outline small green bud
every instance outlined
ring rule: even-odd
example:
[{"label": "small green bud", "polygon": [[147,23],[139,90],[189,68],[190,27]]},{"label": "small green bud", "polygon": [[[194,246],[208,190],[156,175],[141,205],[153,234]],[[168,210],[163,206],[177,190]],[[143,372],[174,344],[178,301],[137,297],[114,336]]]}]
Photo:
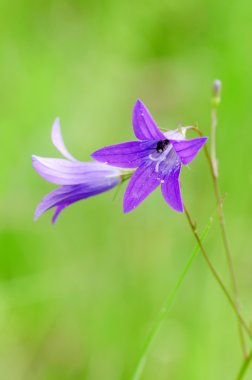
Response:
[{"label": "small green bud", "polygon": [[214,80],[212,88],[212,106],[216,108],[217,108],[220,103],[221,99],[221,94],[222,84],[220,80]]}]

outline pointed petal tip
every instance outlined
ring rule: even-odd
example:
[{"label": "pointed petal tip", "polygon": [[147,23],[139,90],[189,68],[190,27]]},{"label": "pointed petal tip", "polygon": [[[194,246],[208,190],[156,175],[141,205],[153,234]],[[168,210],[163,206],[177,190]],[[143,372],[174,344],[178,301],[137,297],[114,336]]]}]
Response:
[{"label": "pointed petal tip", "polygon": [[125,214],[127,214],[136,208],[134,207],[129,207],[129,205],[124,204],[123,207],[123,213]]},{"label": "pointed petal tip", "polygon": [[50,182],[54,182],[50,180],[50,177],[46,171],[49,170],[46,165],[45,163],[47,159],[47,158],[42,157],[34,155],[32,157],[32,165],[34,169],[41,177]]},{"label": "pointed petal tip", "polygon": [[176,152],[180,158],[182,163],[186,165],[192,162],[205,143],[207,142],[208,138],[204,136],[205,137],[200,137],[192,139],[182,140],[180,141],[171,139],[170,141],[172,144]]},{"label": "pointed petal tip", "polygon": [[174,209],[176,211],[180,213],[183,213],[184,211],[184,209],[182,205],[180,208]]},{"label": "pointed petal tip", "polygon": [[141,109],[147,110],[147,108],[143,101],[139,98],[138,98],[135,103],[133,107],[133,115],[134,113],[134,112],[141,111]]},{"label": "pointed petal tip", "polygon": [[58,219],[59,216],[63,210],[63,209],[68,205],[65,204],[61,205],[57,207],[56,208],[52,217],[52,221],[51,219],[53,225],[55,224]]},{"label": "pointed petal tip", "polygon": [[65,145],[61,132],[60,124],[60,120],[57,116],[52,126],[51,137],[51,139],[54,145],[63,156],[68,159],[72,161],[75,161],[74,157],[69,153]]},{"label": "pointed petal tip", "polygon": [[208,141],[208,137],[204,136],[202,138],[201,136],[202,144],[202,145]]},{"label": "pointed petal tip", "polygon": [[55,143],[58,138],[59,134],[61,136],[60,120],[59,117],[56,117],[52,125],[51,136],[52,141],[54,145],[56,145]]},{"label": "pointed petal tip", "polygon": [[41,215],[42,214],[38,212],[40,211],[36,210],[39,208],[37,207],[34,214],[34,218],[33,219],[35,223]]},{"label": "pointed petal tip", "polygon": [[151,114],[146,105],[139,99],[137,99],[133,108],[132,116],[132,120],[133,128],[135,135],[139,140],[156,140],[165,139],[165,138],[164,134],[160,131]]},{"label": "pointed petal tip", "polygon": [[98,150],[97,150],[95,151],[91,154],[90,153],[90,157],[97,161],[99,161],[98,157],[99,159],[99,155],[97,154]]},{"label": "pointed petal tip", "polygon": [[198,138],[199,144],[202,148],[204,144],[208,141],[208,137],[204,136],[202,137],[200,137]]},{"label": "pointed petal tip", "polygon": [[[34,222],[36,222],[45,212],[49,210],[49,208],[45,208],[44,205],[44,198],[38,205],[36,208],[34,215]],[[53,215],[51,220],[52,224],[55,224],[61,212],[65,206],[65,205],[63,206],[59,206],[55,208]]]},{"label": "pointed petal tip", "polygon": [[165,179],[161,186],[161,189],[163,197],[167,204],[175,211],[179,212],[183,212],[183,203],[180,186],[179,178],[181,167],[181,165],[177,167],[165,177]]},{"label": "pointed petal tip", "polygon": [[51,136],[53,144],[56,138],[57,140],[57,136],[62,134],[61,133],[60,122],[59,117],[56,117],[52,125]]},{"label": "pointed petal tip", "polygon": [[41,157],[36,155],[32,155],[32,165],[36,171],[36,166],[38,162],[39,164]]},{"label": "pointed petal tip", "polygon": [[32,155],[31,157],[32,161],[32,165],[34,168],[34,163],[35,163],[37,159],[35,155]]},{"label": "pointed petal tip", "polygon": [[[42,211],[42,213],[39,209],[39,205],[35,211],[34,218],[34,222],[36,222],[39,218],[45,211]],[[60,213],[57,209],[56,209],[52,217],[51,222],[54,225],[56,222]]]},{"label": "pointed petal tip", "polygon": [[34,222],[38,220],[48,209],[49,208],[45,208],[44,201],[46,197],[45,196],[42,200],[37,206],[35,210],[34,217]]},{"label": "pointed petal tip", "polygon": [[123,202],[123,213],[126,214],[130,212],[131,211],[128,204],[127,203],[124,197]]},{"label": "pointed petal tip", "polygon": [[134,107],[139,106],[140,106],[144,105],[143,101],[139,98],[137,98],[137,100],[135,102]]},{"label": "pointed petal tip", "polygon": [[55,225],[59,215],[58,212],[56,215],[56,210],[51,219],[52,226],[53,225]]},{"label": "pointed petal tip", "polygon": [[163,193],[163,195],[164,199],[170,208],[174,211],[181,214],[182,213],[184,212],[184,208],[183,204],[182,197],[181,193],[179,193],[179,196],[175,202],[171,202],[171,198],[169,203],[167,197],[166,199]]},{"label": "pointed petal tip", "polygon": [[57,116],[54,120],[52,127],[52,133],[53,133],[55,129],[60,129],[60,118]]},{"label": "pointed petal tip", "polygon": [[137,206],[138,205],[136,205],[130,201],[129,197],[128,197],[125,192],[123,202],[123,213],[126,214],[130,213],[130,212],[135,210]]},{"label": "pointed petal tip", "polygon": [[32,156],[32,166],[35,171],[40,175],[38,167],[39,165],[39,161],[36,156]]}]

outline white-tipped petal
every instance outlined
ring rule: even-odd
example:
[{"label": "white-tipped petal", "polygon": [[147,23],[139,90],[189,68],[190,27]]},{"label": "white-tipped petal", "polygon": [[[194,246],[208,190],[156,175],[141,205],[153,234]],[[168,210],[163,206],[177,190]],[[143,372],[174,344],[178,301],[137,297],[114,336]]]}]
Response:
[{"label": "white-tipped petal", "polygon": [[63,138],[61,132],[60,125],[60,121],[58,117],[57,117],[54,122],[52,127],[52,131],[51,135],[52,141],[55,146],[64,157],[72,161],[75,161],[75,159],[68,151],[64,143]]}]

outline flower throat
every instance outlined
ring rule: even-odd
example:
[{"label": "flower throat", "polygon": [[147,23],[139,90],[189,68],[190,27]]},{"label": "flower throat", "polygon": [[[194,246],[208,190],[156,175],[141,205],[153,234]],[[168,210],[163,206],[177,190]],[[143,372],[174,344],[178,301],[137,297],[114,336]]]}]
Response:
[{"label": "flower throat", "polygon": [[169,144],[169,140],[167,139],[163,140],[158,141],[156,149],[158,153],[160,153],[164,152]]}]

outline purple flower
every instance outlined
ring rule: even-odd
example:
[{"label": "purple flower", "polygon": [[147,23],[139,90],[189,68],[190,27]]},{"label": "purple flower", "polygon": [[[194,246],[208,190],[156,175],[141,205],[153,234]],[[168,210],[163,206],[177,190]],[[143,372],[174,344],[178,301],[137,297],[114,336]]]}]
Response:
[{"label": "purple flower", "polygon": [[[163,133],[157,126],[151,115],[145,105],[138,99],[133,109],[133,120],[132,118],[134,132],[139,141],[132,141],[106,147],[95,152],[91,155],[95,160],[122,168],[137,168],[129,183],[124,196],[124,212],[127,213],[134,209],[154,190],[161,184],[161,188],[164,199],[173,209],[179,212],[183,212],[183,206],[180,189],[179,177],[181,168],[181,164],[187,165],[194,159],[198,152],[207,140],[206,136],[189,140],[186,140],[184,134],[178,131],[168,131]],[[182,129],[183,133],[186,128]]]},{"label": "purple flower", "polygon": [[35,220],[46,211],[52,208],[56,208],[51,222],[55,223],[57,218],[63,209],[73,203],[107,191],[116,186],[123,179],[126,172],[117,168],[97,162],[80,162],[73,158],[66,148],[61,134],[59,120],[57,117],[52,128],[52,141],[61,154],[65,157],[65,159],[53,158],[47,158],[36,156],[32,156],[32,161],[34,169],[38,172],[38,174],[48,181],[62,186],[45,196],[41,202],[37,207],[35,213]]}]

